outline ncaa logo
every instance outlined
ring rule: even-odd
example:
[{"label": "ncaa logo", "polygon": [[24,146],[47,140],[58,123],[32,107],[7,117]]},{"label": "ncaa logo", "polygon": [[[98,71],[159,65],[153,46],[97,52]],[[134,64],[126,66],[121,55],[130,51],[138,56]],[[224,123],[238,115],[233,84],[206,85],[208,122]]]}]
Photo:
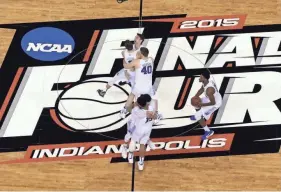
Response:
[{"label": "ncaa logo", "polygon": [[60,29],[51,27],[41,27],[43,28],[38,28],[30,31],[22,37],[21,46],[22,48],[26,54],[35,59],[43,61],[55,61],[60,60],[70,55],[73,51],[75,44],[74,40],[71,35],[70,35],[66,32]]}]

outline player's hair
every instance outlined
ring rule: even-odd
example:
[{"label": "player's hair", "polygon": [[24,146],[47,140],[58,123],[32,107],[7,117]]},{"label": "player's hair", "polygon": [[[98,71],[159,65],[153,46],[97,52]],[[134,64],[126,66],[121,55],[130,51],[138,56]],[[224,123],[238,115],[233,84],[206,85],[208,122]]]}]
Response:
[{"label": "player's hair", "polygon": [[125,42],[125,48],[130,51],[133,50],[133,43],[131,41],[127,40]]},{"label": "player's hair", "polygon": [[210,77],[210,74],[208,70],[206,70],[202,73],[200,74],[207,79],[208,81]]},{"label": "player's hair", "polygon": [[150,95],[148,94],[142,94],[141,96],[145,98],[146,102],[151,102],[152,99]]},{"label": "player's hair", "polygon": [[149,51],[146,47],[141,47],[140,50],[141,54],[145,57],[148,57]]},{"label": "player's hair", "polygon": [[147,103],[146,99],[142,94],[141,96],[137,98],[137,102],[140,107],[144,108],[145,107]]},{"label": "player's hair", "polygon": [[139,36],[139,38],[143,41],[141,42],[142,44],[145,38],[143,34],[137,33],[137,36]]}]

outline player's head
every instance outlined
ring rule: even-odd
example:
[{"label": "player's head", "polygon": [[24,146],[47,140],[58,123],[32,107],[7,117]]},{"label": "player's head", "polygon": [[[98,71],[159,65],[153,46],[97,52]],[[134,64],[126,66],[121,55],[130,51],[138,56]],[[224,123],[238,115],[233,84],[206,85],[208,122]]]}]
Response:
[{"label": "player's head", "polygon": [[150,95],[148,94],[143,94],[141,95],[144,99],[145,97],[146,103],[147,101],[146,105],[149,105],[152,99]]},{"label": "player's head", "polygon": [[147,107],[150,103],[151,99],[150,95],[146,94],[142,94],[144,95],[140,95],[137,99],[137,104],[142,108],[143,108]]},{"label": "player's head", "polygon": [[142,58],[143,57],[148,57],[149,54],[149,50],[145,47],[141,47],[139,52]]},{"label": "player's head", "polygon": [[205,82],[209,80],[210,76],[210,74],[208,70],[206,70],[202,73],[201,74],[199,80],[199,82]]},{"label": "player's head", "polygon": [[136,37],[135,35],[134,43],[137,44],[141,45],[143,42],[145,38],[143,37],[145,36],[139,33],[137,33]]},{"label": "player's head", "polygon": [[127,40],[125,42],[125,48],[129,51],[133,50],[133,45],[131,41]]},{"label": "player's head", "polygon": [[144,97],[140,96],[137,98],[137,103],[140,108],[145,108],[146,106],[147,101],[146,100]]}]

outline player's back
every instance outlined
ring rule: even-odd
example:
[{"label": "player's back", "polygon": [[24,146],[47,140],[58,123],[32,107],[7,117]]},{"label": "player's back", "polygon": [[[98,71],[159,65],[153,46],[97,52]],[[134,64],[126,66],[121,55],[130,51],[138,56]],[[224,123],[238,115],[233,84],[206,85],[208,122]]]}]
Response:
[{"label": "player's back", "polygon": [[152,86],[152,82],[153,64],[153,59],[149,57],[148,58],[142,59],[140,59],[140,67],[135,70],[135,87],[141,88],[142,87],[150,87]]},{"label": "player's back", "polygon": [[[135,126],[135,131],[134,129],[135,134],[140,135],[144,134],[151,131],[153,123],[153,121],[152,120],[147,118],[146,115],[147,110],[143,109],[140,109],[139,107],[135,107],[132,109],[131,116],[131,120],[132,122]],[[153,111],[153,109],[150,105],[148,111]]]},{"label": "player's back", "polygon": [[137,51],[131,50],[132,51],[125,50],[124,53],[124,58],[126,62],[127,63],[131,63],[135,58],[136,60]]}]

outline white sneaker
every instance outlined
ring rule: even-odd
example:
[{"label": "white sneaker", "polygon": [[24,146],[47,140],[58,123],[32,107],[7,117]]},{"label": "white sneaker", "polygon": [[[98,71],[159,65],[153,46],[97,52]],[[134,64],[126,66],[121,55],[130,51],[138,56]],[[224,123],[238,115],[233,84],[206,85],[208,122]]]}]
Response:
[{"label": "white sneaker", "polygon": [[138,163],[138,167],[141,172],[144,168],[144,161],[141,165],[140,160]]},{"label": "white sneaker", "polygon": [[134,156],[133,153],[129,152],[128,158],[128,162],[131,164],[133,164],[134,160]]},{"label": "white sneaker", "polygon": [[126,159],[127,157],[128,149],[126,145],[124,143],[121,148],[121,153],[123,158]]},{"label": "white sneaker", "polygon": [[157,119],[154,120],[153,125],[157,125],[163,118],[163,115],[162,114],[157,112]]},{"label": "white sneaker", "polygon": [[127,111],[124,107],[120,112],[120,118],[124,119],[126,116]]},{"label": "white sneaker", "polygon": [[147,143],[150,148],[150,149],[155,150],[155,145],[150,139]]}]

